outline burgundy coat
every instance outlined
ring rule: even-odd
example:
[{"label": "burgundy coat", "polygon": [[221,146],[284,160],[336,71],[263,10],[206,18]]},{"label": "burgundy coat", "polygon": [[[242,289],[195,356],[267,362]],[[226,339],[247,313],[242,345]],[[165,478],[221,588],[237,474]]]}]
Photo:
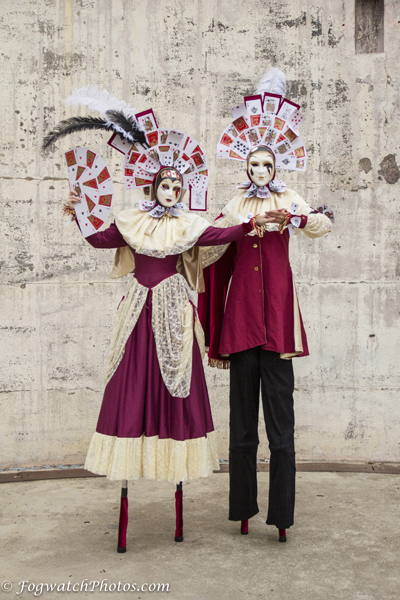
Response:
[{"label": "burgundy coat", "polygon": [[[294,314],[295,310],[292,273],[289,261],[289,234],[287,229],[281,234],[277,231],[265,233],[263,237],[247,236],[230,245],[226,253],[215,263],[204,270],[206,289],[205,294],[200,294],[198,307],[200,319],[205,330],[206,344],[209,348],[210,365],[227,359],[226,355],[259,346],[265,349],[285,354],[295,353]],[[303,356],[308,355],[308,349],[306,336],[300,314],[300,322],[303,351],[297,355]]]}]

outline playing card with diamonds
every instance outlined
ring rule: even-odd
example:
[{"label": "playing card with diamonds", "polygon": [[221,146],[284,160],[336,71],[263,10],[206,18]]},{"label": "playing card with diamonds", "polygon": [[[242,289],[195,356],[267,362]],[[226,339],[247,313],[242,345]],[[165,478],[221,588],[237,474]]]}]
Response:
[{"label": "playing card with diamonds", "polygon": [[223,144],[219,143],[217,145],[217,152],[216,154],[217,158],[228,158],[229,156],[230,151],[229,146],[221,145]]},{"label": "playing card with diamonds", "polygon": [[288,124],[290,126],[297,130],[305,121],[305,116],[303,115],[297,110],[292,116]]}]

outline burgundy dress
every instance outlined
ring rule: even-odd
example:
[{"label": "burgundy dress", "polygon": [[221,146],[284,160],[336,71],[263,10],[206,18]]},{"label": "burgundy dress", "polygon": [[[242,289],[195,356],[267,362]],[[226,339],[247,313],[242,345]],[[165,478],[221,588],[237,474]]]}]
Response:
[{"label": "burgundy dress", "polygon": [[[176,482],[210,474],[213,469],[219,468],[213,433],[213,423],[201,356],[197,340],[193,337],[191,382],[189,395],[183,398],[172,396],[165,385],[160,369],[152,323],[152,289],[165,279],[177,275],[176,267],[179,255],[171,255],[164,258],[156,258],[135,252],[135,277],[139,284],[148,289],[146,301],[135,325],[127,340],[122,358],[106,386],[97,426],[89,451],[85,467],[90,471],[105,475],[112,479],[132,479],[142,477]],[[250,230],[249,225],[239,225],[226,229],[210,227],[197,240],[196,245],[207,246],[224,244],[241,239]],[[128,245],[114,223],[106,230],[86,238],[94,248],[116,248]]]}]

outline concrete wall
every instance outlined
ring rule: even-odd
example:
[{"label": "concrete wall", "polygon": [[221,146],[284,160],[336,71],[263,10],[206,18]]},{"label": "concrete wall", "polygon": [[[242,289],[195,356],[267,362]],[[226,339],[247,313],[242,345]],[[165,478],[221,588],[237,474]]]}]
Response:
[{"label": "concrete wall", "polygon": [[[241,164],[214,160],[217,138],[230,120],[230,107],[239,103],[243,95],[253,93],[261,74],[272,65],[286,72],[288,97],[301,104],[308,120],[302,130],[310,158],[306,174],[281,173],[288,184],[314,205],[324,201],[336,210],[336,228],[330,236],[312,242],[301,235],[292,242],[291,258],[312,356],[295,360],[296,383],[297,453],[301,459],[399,460],[398,275],[399,157],[399,67],[400,11],[395,0],[385,1],[385,53],[354,54],[354,2],[207,0],[16,0],[0,4],[2,72],[1,115],[1,284],[0,321],[2,334],[0,359],[1,467],[82,462],[97,418],[102,395],[102,382],[115,311],[127,283],[108,279],[114,252],[93,250],[61,216],[61,203],[68,191],[62,153],[74,145],[89,145],[101,153],[110,165],[115,180],[115,212],[130,206],[133,197],[123,191],[120,157],[106,148],[106,136],[97,132],[60,141],[57,152],[46,156],[39,151],[43,133],[63,118],[75,114],[62,103],[73,88],[96,82],[141,110],[152,107],[160,124],[190,132],[202,142],[212,165],[208,215],[213,218],[234,193],[234,186],[244,178]],[[222,457],[227,455],[228,373],[206,368]],[[260,456],[267,456],[267,443],[262,435]]]}]

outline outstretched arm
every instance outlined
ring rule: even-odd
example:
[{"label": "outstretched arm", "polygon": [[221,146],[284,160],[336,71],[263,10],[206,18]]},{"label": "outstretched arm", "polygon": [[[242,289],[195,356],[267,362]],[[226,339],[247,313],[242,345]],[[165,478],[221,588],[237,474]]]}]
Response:
[{"label": "outstretched arm", "polygon": [[230,227],[223,229],[211,226],[207,228],[205,232],[199,238],[196,243],[197,246],[209,246],[229,244],[240,239],[252,231],[252,227],[251,223],[245,223],[240,225]]},{"label": "outstretched arm", "polygon": [[[103,231],[95,233],[90,236],[86,237],[86,241],[93,247],[98,248],[109,248],[107,249],[123,247],[128,245],[119,231],[114,222],[110,227]],[[75,191],[71,190],[68,197],[66,204],[70,209],[75,210],[75,204],[80,201],[80,197]],[[77,219],[76,221],[79,228],[79,225]]]},{"label": "outstretched arm", "polygon": [[270,219],[265,212],[265,215],[258,215],[247,223],[235,226],[232,226],[224,229],[211,226],[207,228],[205,232],[201,235],[196,244],[198,246],[205,246],[224,245],[232,242],[237,241],[254,230],[256,226],[260,227],[271,220]]}]

